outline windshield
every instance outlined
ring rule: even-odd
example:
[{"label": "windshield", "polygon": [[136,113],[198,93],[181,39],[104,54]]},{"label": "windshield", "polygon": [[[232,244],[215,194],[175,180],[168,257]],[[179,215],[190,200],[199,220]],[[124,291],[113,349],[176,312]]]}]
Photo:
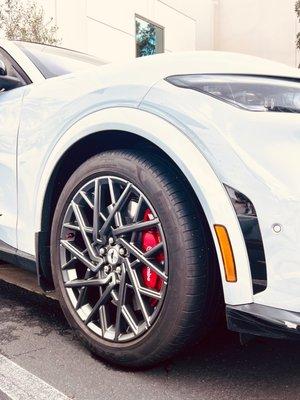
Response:
[{"label": "windshield", "polygon": [[107,63],[106,62],[95,57],[79,52],[58,47],[18,41],[14,43],[21,49],[40,71],[46,79],[82,70],[93,67],[98,67]]}]

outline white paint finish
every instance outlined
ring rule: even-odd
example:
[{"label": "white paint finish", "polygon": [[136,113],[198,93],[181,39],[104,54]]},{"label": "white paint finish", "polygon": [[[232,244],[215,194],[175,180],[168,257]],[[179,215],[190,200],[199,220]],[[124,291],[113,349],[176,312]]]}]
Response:
[{"label": "white paint finish", "polygon": [[[148,93],[141,106],[150,112],[155,113],[175,124],[179,122],[186,132],[193,131],[195,143],[212,166],[221,181],[243,193],[252,200],[256,209],[262,234],[266,258],[268,285],[267,290],[254,296],[255,302],[296,312],[300,310],[300,298],[299,294],[300,278],[299,266],[300,262],[299,240],[300,232],[300,199],[299,170],[300,139],[299,130],[300,119],[299,114],[246,112],[222,102],[216,103],[214,99],[202,94],[176,88],[170,89],[166,82],[160,82]],[[280,223],[283,230],[279,233],[275,233],[272,228],[275,223]],[[167,91],[169,95],[167,102],[165,96]]]},{"label": "white paint finish", "polygon": [[35,232],[40,229],[41,206],[51,172],[64,152],[74,143],[90,133],[99,132],[99,139],[101,143],[101,131],[113,129],[128,131],[144,137],[156,144],[166,152],[178,165],[192,185],[203,207],[208,220],[215,243],[221,267],[223,263],[214,229],[214,224],[221,224],[227,227],[234,251],[238,273],[238,282],[229,284],[225,279],[223,266],[220,269],[223,280],[224,295],[226,303],[232,305],[253,302],[252,288],[248,258],[244,241],[233,207],[224,187],[209,164],[196,147],[178,128],[162,119],[147,112],[130,108],[121,107],[103,110],[89,115],[78,122],[60,139],[51,153],[44,167],[35,204]]},{"label": "white paint finish", "polygon": [[0,240],[4,241],[11,246],[17,247],[16,224],[17,226],[17,181],[16,160],[17,138],[24,88],[19,88],[13,91],[0,93],[0,177],[1,181],[0,188],[0,214],[3,214],[0,217]]},{"label": "white paint finish", "polygon": [[[259,194],[273,189],[274,180],[266,180],[264,170],[253,163],[253,157],[248,164],[250,152],[255,151],[255,147],[247,147],[247,141],[252,140],[253,126],[258,118],[266,118],[257,127],[262,127],[271,135],[275,125],[280,131],[278,121],[285,125],[287,120],[290,132],[293,136],[295,115],[242,112],[236,108],[212,98],[193,91],[178,89],[162,80],[171,74],[208,72],[273,74],[300,77],[300,71],[278,64],[251,57],[228,53],[206,52],[188,52],[142,58],[126,64],[108,65],[89,72],[89,80],[82,73],[46,81],[41,85],[32,86],[24,101],[24,109],[19,138],[19,202],[18,247],[29,254],[34,254],[34,233],[39,230],[42,203],[46,185],[55,163],[49,164],[53,157],[56,162],[68,146],[60,147],[65,134],[67,139],[71,131],[74,136],[67,141],[69,146],[80,137],[104,129],[115,129],[128,130],[147,138],[163,148],[183,170],[205,207],[210,226],[214,223],[223,223],[229,231],[238,263],[238,284],[228,284],[223,280],[226,301],[230,304],[251,301],[252,294],[248,263],[243,238],[234,212],[225,191],[217,195],[204,193],[200,159],[205,163],[204,155],[219,178],[215,183],[222,187],[221,182],[229,183],[247,195],[250,187],[255,195],[248,197],[262,200],[256,207],[267,229],[263,230],[264,240],[268,240],[270,227],[275,222],[282,222],[278,219],[270,221],[272,197],[260,197]],[[127,107],[137,108],[150,87],[159,81],[142,104],[144,108],[157,87],[159,93],[153,100],[150,112],[155,113],[160,110],[164,119],[171,122],[165,126],[159,116],[152,119],[139,111],[134,123],[130,123],[131,110]],[[270,240],[268,253],[270,265],[276,264],[273,247],[277,244]],[[98,110],[112,107],[121,111],[118,116],[113,113],[103,122],[105,111]],[[298,253],[294,251],[291,271],[298,267]],[[241,132],[245,134],[245,148],[240,151],[239,144]],[[291,305],[283,291],[281,300],[288,310]],[[184,144],[178,136],[180,132],[190,138]],[[90,126],[88,114],[98,116]],[[171,134],[173,125],[177,125],[177,136]],[[185,149],[190,149],[190,140],[194,142],[194,153]],[[75,135],[71,126],[82,127]],[[197,167],[188,163],[196,161]],[[257,128],[258,138],[262,136]],[[80,126],[75,121],[83,121]],[[261,160],[266,161],[262,153]],[[212,185],[206,190],[216,187]],[[181,149],[177,150],[178,142]]]},{"label": "white paint finish", "polygon": [[32,82],[39,83],[43,82],[45,79],[41,73],[25,54],[12,42],[5,40],[1,39],[0,43],[0,47],[1,47],[8,52],[15,61],[20,65],[22,65],[22,68]]},{"label": "white paint finish", "polygon": [[241,0],[218,0],[218,17],[216,21],[217,40],[216,49],[227,51],[241,52],[282,62],[296,67],[296,50],[295,46],[296,36],[296,27],[295,0],[243,0],[241,5]]},{"label": "white paint finish", "polygon": [[[127,130],[144,137],[158,145],[174,159],[194,188],[205,211],[213,233],[213,223],[225,224],[229,232],[237,262],[238,282],[233,284],[226,283],[222,271],[225,299],[228,304],[246,303],[252,301],[252,294],[249,267],[244,241],[233,208],[221,183],[226,183],[246,194],[254,202],[259,218],[265,247],[268,272],[268,289],[254,298],[257,302],[296,311],[300,310],[299,236],[300,190],[298,181],[299,127],[299,114],[246,112],[198,92],[176,88],[162,79],[168,75],[208,72],[280,75],[300,78],[300,70],[252,57],[228,53],[208,52],[188,52],[144,58],[125,64],[108,65],[89,71],[89,79],[82,73],[52,79],[30,86],[24,100],[18,146],[19,186],[18,248],[30,254],[34,254],[34,234],[40,227],[42,206],[47,183],[55,165],[65,150],[80,138],[90,133],[114,129]],[[280,234],[275,234],[272,229],[274,223],[282,223],[283,229]],[[139,106],[146,111],[137,110]]]},{"label": "white paint finish", "polygon": [[2,355],[0,355],[0,390],[12,400],[69,400],[71,399],[41,379],[19,366],[15,363]]}]

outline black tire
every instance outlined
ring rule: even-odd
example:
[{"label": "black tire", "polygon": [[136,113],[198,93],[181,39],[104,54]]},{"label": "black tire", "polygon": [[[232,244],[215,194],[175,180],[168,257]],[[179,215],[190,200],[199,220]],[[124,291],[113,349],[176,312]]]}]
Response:
[{"label": "black tire", "polygon": [[[77,335],[93,353],[114,364],[131,367],[149,367],[173,356],[187,345],[197,341],[207,334],[217,318],[220,305],[221,291],[219,274],[215,251],[207,221],[193,192],[183,176],[172,166],[160,156],[143,152],[124,150],[107,151],[89,159],[74,172],[63,189],[56,207],[52,225],[51,238],[51,260],[54,283],[62,309],[69,323]],[[130,181],[145,194],[154,207],[159,217],[166,237],[169,265],[169,279],[166,294],[159,314],[155,322],[145,334],[135,340],[124,343],[110,342],[101,338],[89,329],[78,316],[66,292],[62,278],[59,241],[63,217],[70,198],[81,184],[92,177],[111,174]]]}]

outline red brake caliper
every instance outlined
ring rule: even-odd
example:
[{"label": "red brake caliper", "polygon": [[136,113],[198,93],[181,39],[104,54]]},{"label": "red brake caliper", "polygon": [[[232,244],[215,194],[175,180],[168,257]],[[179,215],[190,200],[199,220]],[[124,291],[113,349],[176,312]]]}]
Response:
[{"label": "red brake caliper", "polygon": [[[149,289],[153,289],[157,291],[160,291],[163,282],[161,278],[153,271],[149,267],[144,265],[142,268],[142,277],[144,285]],[[159,232],[157,228],[147,230],[142,232],[142,248],[143,252],[147,252],[157,245],[161,240]],[[148,221],[154,219],[150,209],[147,209],[144,214],[144,221]],[[160,263],[164,262],[164,254],[161,250],[155,257],[156,261]],[[157,302],[157,299],[150,299],[150,305],[155,306]]]}]

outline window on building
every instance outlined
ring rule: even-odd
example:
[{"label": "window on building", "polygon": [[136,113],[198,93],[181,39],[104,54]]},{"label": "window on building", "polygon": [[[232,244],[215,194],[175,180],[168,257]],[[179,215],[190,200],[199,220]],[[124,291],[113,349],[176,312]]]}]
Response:
[{"label": "window on building", "polygon": [[164,28],[149,21],[140,17],[136,17],[135,24],[136,22],[136,56],[140,57],[164,52]]}]

